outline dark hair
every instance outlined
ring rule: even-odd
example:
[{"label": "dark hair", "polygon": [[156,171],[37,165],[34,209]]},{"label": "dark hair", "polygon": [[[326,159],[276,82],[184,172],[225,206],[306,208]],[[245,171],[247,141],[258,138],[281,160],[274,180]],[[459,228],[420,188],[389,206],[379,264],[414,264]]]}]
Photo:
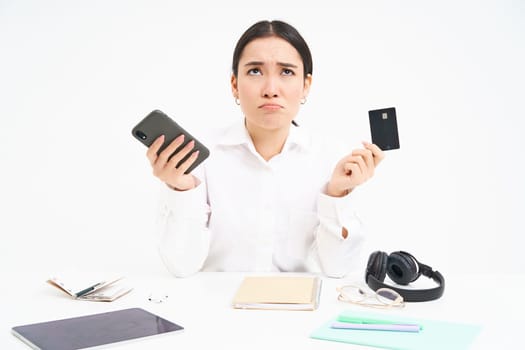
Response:
[{"label": "dark hair", "polygon": [[305,79],[308,74],[312,74],[313,68],[312,58],[310,50],[304,39],[294,27],[284,22],[276,20],[272,21],[265,20],[257,22],[245,31],[238,41],[233,54],[232,71],[236,78],[238,74],[238,67],[241,55],[246,45],[256,39],[274,36],[282,38],[292,45],[298,52],[303,62],[304,72]]}]

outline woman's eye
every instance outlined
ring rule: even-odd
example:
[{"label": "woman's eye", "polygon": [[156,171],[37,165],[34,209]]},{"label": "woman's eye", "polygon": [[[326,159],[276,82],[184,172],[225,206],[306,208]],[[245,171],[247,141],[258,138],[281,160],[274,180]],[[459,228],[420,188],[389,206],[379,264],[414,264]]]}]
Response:
[{"label": "woman's eye", "polygon": [[249,70],[248,73],[250,75],[260,75],[261,73],[260,69],[256,68],[253,68]]},{"label": "woman's eye", "polygon": [[293,71],[289,69],[283,69],[282,73],[284,74],[282,75],[293,75],[295,74],[294,71]]}]

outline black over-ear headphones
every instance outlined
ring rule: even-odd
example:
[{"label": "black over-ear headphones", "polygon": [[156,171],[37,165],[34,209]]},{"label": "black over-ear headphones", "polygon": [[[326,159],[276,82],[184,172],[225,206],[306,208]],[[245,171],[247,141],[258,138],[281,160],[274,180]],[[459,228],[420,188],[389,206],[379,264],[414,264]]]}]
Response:
[{"label": "black over-ear headphones", "polygon": [[[366,269],[365,280],[369,287],[375,291],[381,288],[389,288],[394,290],[400,294],[406,302],[420,302],[434,300],[439,298],[443,295],[445,283],[444,279],[441,273],[433,270],[430,266],[418,262],[411,254],[401,251],[394,252],[389,255],[386,252],[376,251],[370,255]],[[400,285],[407,285],[411,282],[415,281],[421,274],[437,282],[439,286],[434,288],[414,290],[398,288],[388,285],[383,282],[387,273],[391,280]]]}]

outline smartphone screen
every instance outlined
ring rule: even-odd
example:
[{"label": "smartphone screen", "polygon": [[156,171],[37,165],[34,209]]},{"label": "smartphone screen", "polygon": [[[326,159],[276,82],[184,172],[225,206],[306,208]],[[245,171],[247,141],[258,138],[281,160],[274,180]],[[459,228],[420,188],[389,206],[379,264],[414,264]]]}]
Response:
[{"label": "smartphone screen", "polygon": [[394,107],[389,108],[379,109],[369,111],[369,117],[372,142],[378,146],[382,150],[391,150],[400,148],[397,123],[396,111]]},{"label": "smartphone screen", "polygon": [[[161,135],[165,135],[165,139],[163,144],[158,151],[159,154],[176,138],[182,134],[185,135],[184,143],[175,150],[174,154],[181,150],[186,144],[193,140],[195,141],[194,151],[198,150],[200,151],[198,157],[185,173],[188,174],[203,161],[209,156],[209,149],[189,133],[163,112],[159,110],[155,110],[150,113],[132,129],[132,134],[135,138],[148,147]],[[193,150],[176,165],[178,166],[188,159],[193,152]]]}]

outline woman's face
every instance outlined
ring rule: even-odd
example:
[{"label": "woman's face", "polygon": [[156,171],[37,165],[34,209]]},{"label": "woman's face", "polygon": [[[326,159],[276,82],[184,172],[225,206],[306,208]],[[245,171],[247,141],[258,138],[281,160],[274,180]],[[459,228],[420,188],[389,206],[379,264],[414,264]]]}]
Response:
[{"label": "woman's face", "polygon": [[237,77],[232,75],[231,83],[234,97],[239,99],[242,110],[246,118],[247,126],[270,131],[289,127],[292,120],[296,117],[302,100],[307,96],[311,82],[311,76],[304,77],[302,60],[297,50],[284,39],[277,37],[258,38],[246,45],[240,58]]}]

